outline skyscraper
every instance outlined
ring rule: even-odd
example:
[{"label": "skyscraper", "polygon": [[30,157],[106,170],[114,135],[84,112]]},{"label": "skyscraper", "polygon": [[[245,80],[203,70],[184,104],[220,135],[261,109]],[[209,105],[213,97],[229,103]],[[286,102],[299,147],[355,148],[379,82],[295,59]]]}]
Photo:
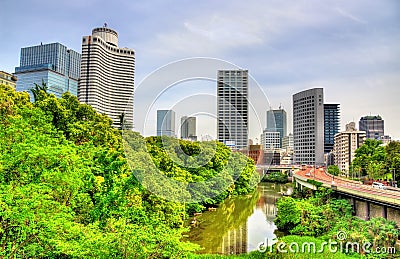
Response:
[{"label": "skyscraper", "polygon": [[299,164],[324,164],[324,103],[323,88],[314,88],[297,93],[293,95],[293,113],[294,145],[294,163]]},{"label": "skyscraper", "polygon": [[333,149],[334,143],[334,139],[335,135],[339,132],[339,123],[340,109],[339,104],[324,104],[324,153],[328,153],[332,151]]},{"label": "skyscraper", "polygon": [[181,137],[182,139],[186,139],[197,140],[196,131],[196,117],[191,117],[183,116],[181,119]]},{"label": "skyscraper", "polygon": [[59,43],[52,43],[48,44],[43,44],[35,46],[27,47],[21,49],[20,66],[15,68],[15,74],[18,78],[16,87],[17,91],[27,91],[31,94],[29,90],[34,87],[34,83],[41,85],[43,81],[48,86],[48,92],[54,94],[58,97],[61,97],[62,93],[69,91],[72,94],[76,96],[78,87],[78,80],[80,76],[80,70],[81,54],[73,50],[69,49],[65,46]]},{"label": "skyscraper", "polygon": [[135,53],[133,49],[123,48],[118,48],[118,36],[117,32],[109,28],[105,27],[92,29],[92,36],[84,36],[82,39],[82,49],[81,78],[79,82],[78,97],[81,102],[91,105],[97,112],[108,115],[113,121],[113,127],[120,127],[120,119],[122,115],[125,119],[124,126],[127,128],[133,128],[133,106],[134,84],[135,58]]},{"label": "skyscraper", "polygon": [[279,132],[280,134],[280,138],[279,143],[280,141],[280,145],[282,148],[282,140],[287,134],[287,118],[286,111],[280,107],[276,110],[272,110],[267,111],[267,118],[266,116],[267,125],[266,130],[270,132]]},{"label": "skyscraper", "polygon": [[219,70],[217,78],[217,99],[218,139],[219,141],[229,145],[232,149],[240,149],[247,148],[248,140],[248,70]]},{"label": "skyscraper", "polygon": [[157,136],[175,136],[175,112],[172,110],[157,110]]},{"label": "skyscraper", "polygon": [[378,116],[365,116],[360,119],[359,123],[359,127],[360,131],[365,131],[366,133],[366,137],[372,139],[379,139],[384,136],[384,121],[381,116],[377,115]]}]

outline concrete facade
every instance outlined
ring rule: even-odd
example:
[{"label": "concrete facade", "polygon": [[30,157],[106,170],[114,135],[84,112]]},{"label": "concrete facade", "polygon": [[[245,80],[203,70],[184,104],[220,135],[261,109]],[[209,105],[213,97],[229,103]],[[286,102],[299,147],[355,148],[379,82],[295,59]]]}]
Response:
[{"label": "concrete facade", "polygon": [[335,135],[335,142],[333,151],[334,157],[334,164],[338,166],[341,171],[349,174],[350,165],[355,157],[355,153],[356,149],[360,147],[363,143],[367,134],[363,131],[359,131],[355,128],[355,124],[356,123],[352,122],[346,125],[346,131],[339,133]]},{"label": "concrete facade", "polygon": [[324,164],[324,97],[322,88],[314,88],[297,93],[293,95],[293,107],[294,151],[294,163],[299,164]]}]

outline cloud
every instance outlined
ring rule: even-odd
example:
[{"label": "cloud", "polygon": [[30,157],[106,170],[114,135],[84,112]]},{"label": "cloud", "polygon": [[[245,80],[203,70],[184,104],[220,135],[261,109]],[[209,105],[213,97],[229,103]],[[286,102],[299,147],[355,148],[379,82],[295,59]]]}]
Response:
[{"label": "cloud", "polygon": [[364,20],[357,17],[350,13],[346,12],[340,8],[336,7],[338,8],[335,8],[335,9],[341,16],[351,19],[351,20],[356,22],[357,23],[363,24],[367,24],[367,21]]}]

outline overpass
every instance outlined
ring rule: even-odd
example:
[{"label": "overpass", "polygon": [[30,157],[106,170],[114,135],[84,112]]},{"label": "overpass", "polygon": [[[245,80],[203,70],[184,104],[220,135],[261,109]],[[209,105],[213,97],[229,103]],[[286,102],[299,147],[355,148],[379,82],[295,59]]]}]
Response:
[{"label": "overpass", "polygon": [[400,191],[396,188],[378,189],[368,185],[365,185],[360,182],[330,175],[322,168],[316,169],[309,167],[303,170],[299,170],[294,173],[293,178],[296,183],[296,186],[301,188],[306,187],[315,190],[320,186],[333,189],[341,198],[348,199],[353,207],[356,216],[363,219],[368,220],[372,217],[383,217],[396,222],[400,227]]}]

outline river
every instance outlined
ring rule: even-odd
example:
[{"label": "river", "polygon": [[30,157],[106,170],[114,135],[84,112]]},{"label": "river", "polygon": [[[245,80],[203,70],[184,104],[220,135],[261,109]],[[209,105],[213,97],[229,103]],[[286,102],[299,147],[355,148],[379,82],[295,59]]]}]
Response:
[{"label": "river", "polygon": [[284,193],[289,194],[293,191],[290,185],[268,183],[260,183],[255,192],[251,195],[241,196],[228,199],[218,207],[216,211],[208,211],[197,217],[196,218],[199,223],[197,227],[192,227],[188,234],[188,240],[205,248],[197,253],[210,254],[241,254],[256,250],[259,243],[276,238],[277,228],[273,221],[276,215],[276,200]]}]

